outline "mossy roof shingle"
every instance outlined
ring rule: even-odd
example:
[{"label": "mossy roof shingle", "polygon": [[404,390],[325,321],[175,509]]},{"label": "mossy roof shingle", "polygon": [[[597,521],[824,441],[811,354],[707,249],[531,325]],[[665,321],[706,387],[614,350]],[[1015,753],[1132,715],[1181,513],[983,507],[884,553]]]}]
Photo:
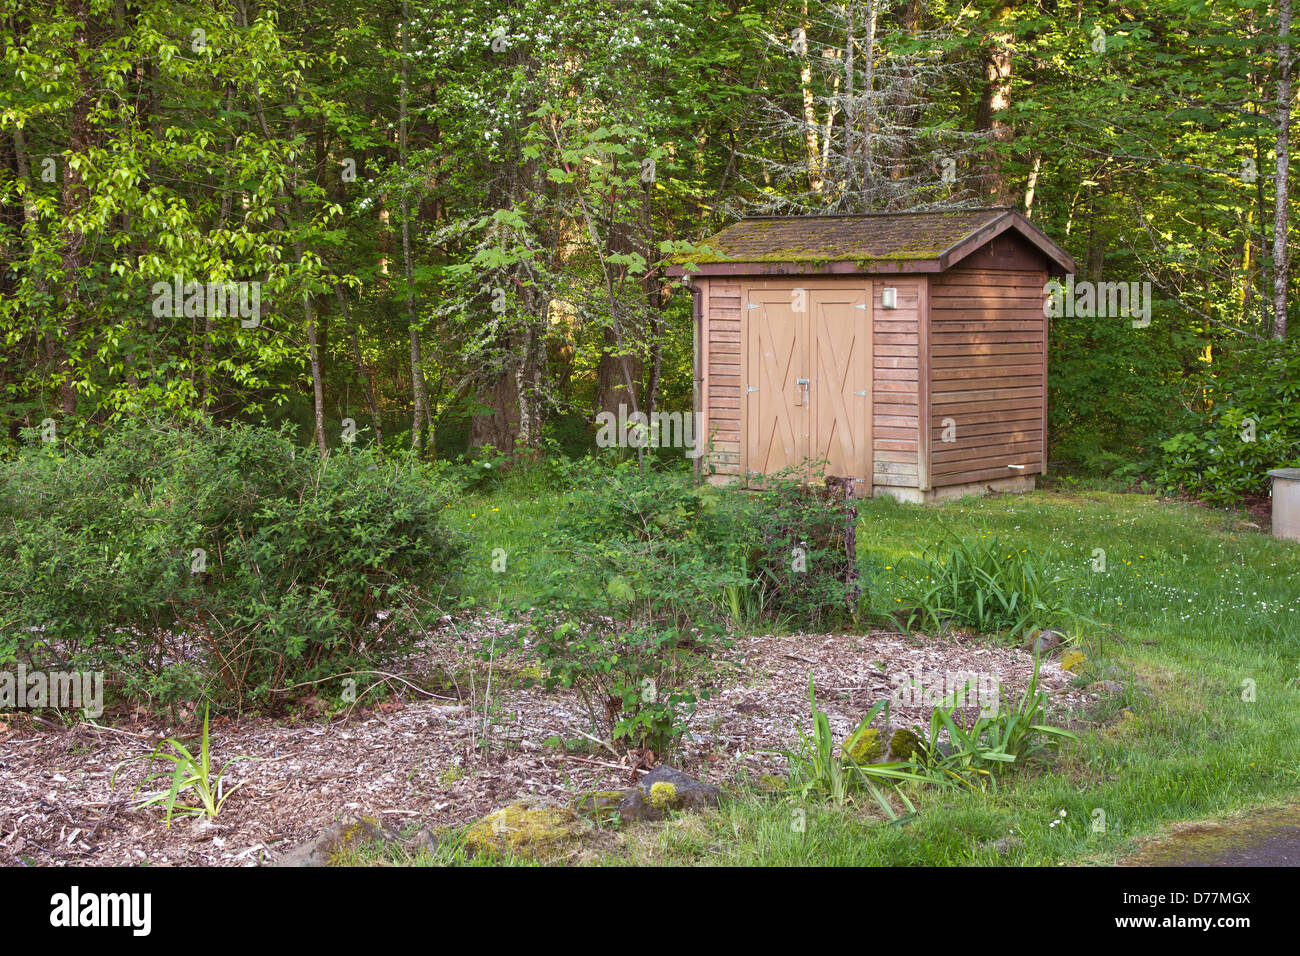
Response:
[{"label": "mossy roof shingle", "polygon": [[703,243],[715,252],[703,252],[691,258],[698,263],[753,262],[807,262],[935,259],[968,235],[1007,214],[1004,207],[929,212],[838,216],[823,215],[755,218],[739,221]]}]

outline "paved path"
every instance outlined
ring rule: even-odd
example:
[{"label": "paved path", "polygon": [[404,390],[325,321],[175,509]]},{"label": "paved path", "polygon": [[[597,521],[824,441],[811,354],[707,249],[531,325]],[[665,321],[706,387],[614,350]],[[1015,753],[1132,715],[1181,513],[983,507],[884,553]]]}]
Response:
[{"label": "paved path", "polygon": [[1241,866],[1300,866],[1300,806],[1263,812],[1221,823],[1196,824],[1183,827],[1121,862],[1130,866],[1232,867]]}]

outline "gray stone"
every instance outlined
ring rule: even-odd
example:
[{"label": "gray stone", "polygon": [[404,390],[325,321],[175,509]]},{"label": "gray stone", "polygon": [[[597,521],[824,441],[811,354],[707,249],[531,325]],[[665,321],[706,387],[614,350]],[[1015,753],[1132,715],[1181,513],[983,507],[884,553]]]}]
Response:
[{"label": "gray stone", "polygon": [[437,852],[441,840],[431,827],[424,827],[412,839],[410,845],[411,851],[418,854],[422,852],[432,856]]},{"label": "gray stone", "polygon": [[1022,650],[1041,655],[1048,654],[1060,646],[1064,640],[1064,635],[1054,630],[1041,630],[1032,634],[1022,645]]},{"label": "gray stone", "polygon": [[318,837],[289,851],[276,862],[277,867],[307,867],[326,866],[336,854],[352,846],[373,842],[387,838],[387,834],[374,818],[349,815],[336,822]]},{"label": "gray stone", "polygon": [[717,787],[703,783],[673,768],[662,766],[654,769],[639,781],[636,786],[628,790],[617,809],[623,822],[663,819],[669,810],[682,811],[694,811],[712,809],[718,806],[720,792]]},{"label": "gray stone", "polygon": [[990,844],[991,848],[1000,854],[1004,855],[1024,845],[1024,840],[1017,836],[1007,836],[999,839]]}]

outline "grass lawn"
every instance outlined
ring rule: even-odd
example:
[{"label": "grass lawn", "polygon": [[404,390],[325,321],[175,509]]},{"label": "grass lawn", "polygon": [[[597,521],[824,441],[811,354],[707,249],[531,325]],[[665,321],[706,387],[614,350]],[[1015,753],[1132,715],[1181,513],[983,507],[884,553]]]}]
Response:
[{"label": "grass lawn", "polygon": [[[1125,689],[1049,772],[1006,777],[996,793],[920,790],[913,795],[920,815],[902,826],[886,826],[868,804],[844,809],[740,795],[724,800],[720,813],[679,817],[663,827],[632,828],[602,859],[604,863],[902,865],[1106,863],[1174,822],[1223,816],[1242,809],[1290,803],[1300,791],[1300,546],[1274,540],[1237,515],[1128,493],[1042,491],[1031,495],[969,499],[932,508],[876,500],[860,505],[859,555],[875,572],[871,582],[879,608],[901,589],[897,559],[918,554],[950,533],[965,537],[987,534],[1040,555],[1066,577],[1069,609],[1104,625],[1082,627],[1077,646],[1088,656],[1079,681],[1118,680]],[[541,488],[509,487],[458,502],[449,513],[483,555],[468,585],[476,600],[488,606],[523,598],[547,563],[563,559],[562,544],[548,534],[561,499]],[[489,570],[494,547],[510,555],[505,575]],[[988,844],[1005,836],[1017,837],[1001,855]],[[1093,570],[1098,548],[1104,551],[1105,571]]]}]

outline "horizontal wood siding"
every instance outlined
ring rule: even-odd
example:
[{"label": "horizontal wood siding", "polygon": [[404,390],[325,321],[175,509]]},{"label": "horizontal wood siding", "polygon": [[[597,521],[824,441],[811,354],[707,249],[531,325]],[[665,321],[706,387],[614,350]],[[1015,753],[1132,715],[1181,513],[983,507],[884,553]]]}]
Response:
[{"label": "horizontal wood siding", "polygon": [[741,446],[740,421],[742,378],[741,292],[739,282],[713,278],[703,292],[705,313],[705,361],[705,416],[703,442],[712,444],[711,462],[715,473],[722,475],[736,475],[740,474]]},{"label": "horizontal wood siding", "polygon": [[[1046,325],[1043,309],[1046,270],[975,268],[965,266],[932,277],[929,291],[930,483],[935,487],[1040,473],[1043,469],[1045,441]],[[952,426],[945,441],[946,419]]]},{"label": "horizontal wood siding", "polygon": [[[919,487],[919,450],[921,399],[919,386],[922,291],[926,278],[870,279],[873,320],[873,482],[874,486]],[[897,288],[897,309],[884,309],[881,305],[883,288]]]}]

